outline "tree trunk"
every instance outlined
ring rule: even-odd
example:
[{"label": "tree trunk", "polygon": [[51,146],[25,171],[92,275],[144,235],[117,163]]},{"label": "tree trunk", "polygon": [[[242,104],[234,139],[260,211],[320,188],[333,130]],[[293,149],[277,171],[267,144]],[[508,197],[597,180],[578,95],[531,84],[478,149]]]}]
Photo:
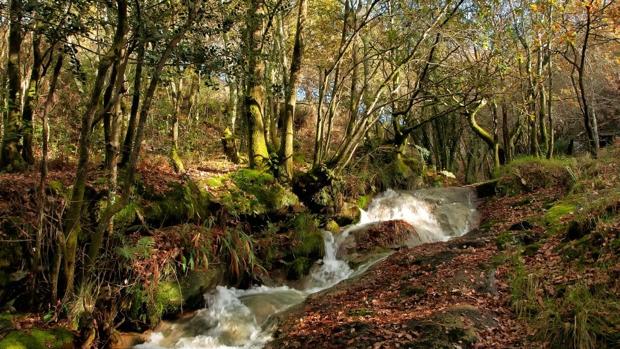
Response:
[{"label": "tree trunk", "polygon": [[297,26],[294,45],[289,82],[285,97],[286,103],[282,129],[281,134],[281,141],[280,158],[286,177],[290,179],[293,177],[294,133],[294,118],[297,96],[297,90],[300,79],[300,75],[303,57],[304,43],[304,30],[307,14],[307,0],[299,0],[299,8],[297,22]]},{"label": "tree trunk", "polygon": [[250,166],[252,168],[262,168],[266,167],[269,157],[265,135],[265,128],[263,115],[265,94],[264,79],[264,62],[261,56],[265,15],[264,0],[252,0],[248,12],[247,20],[248,42],[248,65],[247,88],[245,100],[245,111],[249,141],[248,147]]},{"label": "tree trunk", "polygon": [[8,93],[7,94],[7,108],[3,124],[4,129],[0,153],[0,170],[17,171],[21,170],[26,166],[18,148],[21,137],[20,123],[21,91],[20,62],[20,51],[22,40],[21,26],[22,10],[22,0],[11,0],[9,7],[9,28],[8,51],[7,76]]},{"label": "tree trunk", "polygon": [[35,105],[38,94],[38,88],[41,72],[42,60],[40,46],[40,38],[35,28],[35,30],[32,35],[33,65],[26,96],[25,97],[23,112],[22,116],[23,124],[22,132],[23,136],[23,142],[22,155],[24,160],[31,165],[35,162],[33,151],[33,120]]},{"label": "tree trunk", "polygon": [[581,100],[583,115],[585,129],[588,137],[591,155],[596,159],[598,156],[599,147],[598,130],[596,116],[591,106],[587,96],[587,92],[585,84],[586,64],[586,60],[588,44],[591,28],[591,15],[592,1],[590,1],[590,5],[586,7],[586,21],[584,41],[582,46],[579,66],[577,70],[578,74],[578,83],[581,94]]},{"label": "tree trunk", "polygon": [[63,54],[59,50],[58,55],[51,79],[49,89],[45,103],[42,116],[42,156],[40,164],[40,177],[38,189],[38,202],[39,206],[38,219],[38,228],[36,238],[35,266],[42,271],[42,266],[39,265],[41,261],[41,254],[43,246],[43,238],[45,218],[45,193],[48,170],[49,128],[48,115],[50,110],[63,62]]},{"label": "tree trunk", "polygon": [[122,152],[122,158],[120,164],[123,168],[129,160],[129,156],[133,145],[133,140],[135,136],[135,131],[140,102],[142,78],[142,71],[144,62],[145,48],[145,44],[140,37],[138,45],[138,54],[134,79],[132,101],[126,135],[124,140]]}]

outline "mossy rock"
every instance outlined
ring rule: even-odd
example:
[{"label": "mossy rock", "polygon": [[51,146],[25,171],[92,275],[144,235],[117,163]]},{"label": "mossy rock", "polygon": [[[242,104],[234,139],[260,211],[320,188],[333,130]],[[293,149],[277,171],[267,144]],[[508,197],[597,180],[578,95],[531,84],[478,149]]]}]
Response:
[{"label": "mossy rock", "polygon": [[422,175],[424,171],[424,166],[418,159],[410,157],[397,157],[388,163],[380,166],[376,184],[380,190],[395,189],[413,189],[420,186],[422,181]]},{"label": "mossy rock", "polygon": [[145,209],[145,215],[148,222],[158,226],[163,226],[191,222],[201,223],[210,213],[210,209],[212,202],[209,194],[196,183],[190,181],[183,183],[176,183],[172,184],[170,190],[161,196],[154,199]]},{"label": "mossy rock", "polygon": [[569,202],[560,202],[553,206],[546,212],[544,217],[545,221],[548,225],[553,226],[561,223],[562,219],[566,217],[575,213],[578,207],[573,203]]},{"label": "mossy rock", "polygon": [[0,333],[4,331],[13,327],[13,315],[9,313],[0,313]]},{"label": "mossy rock", "polygon": [[161,281],[158,285],[156,295],[156,304],[161,310],[163,314],[175,313],[179,311],[183,304],[184,300],[180,284],[175,281]]},{"label": "mossy rock", "polygon": [[20,331],[14,331],[8,334],[5,338],[0,341],[0,349],[69,349],[74,348],[74,335],[68,330],[58,328],[56,329],[44,330],[36,329]]},{"label": "mossy rock", "polygon": [[[278,183],[274,177],[270,173],[263,171],[251,169],[243,169],[229,175],[230,181],[226,181],[226,178],[219,178],[220,183],[211,183],[205,182],[207,187],[217,188],[217,192],[214,196],[213,200],[220,204],[229,212],[238,215],[260,215],[287,210],[288,208],[299,204],[299,200],[296,195],[287,188]],[[217,181],[213,178],[208,181]]]},{"label": "mossy rock", "polygon": [[279,184],[272,175],[266,172],[252,169],[243,169],[233,174],[232,179],[238,188],[247,193],[254,195],[260,204],[264,205],[267,210],[272,211],[276,211],[289,206],[297,205],[299,201],[296,195]]},{"label": "mossy rock", "polygon": [[538,189],[553,187],[560,188],[567,192],[574,185],[576,180],[574,172],[576,164],[574,159],[546,159],[531,157],[524,157],[515,160],[502,168],[499,174],[500,179],[497,185],[497,190],[501,193],[509,195],[513,195],[525,192],[531,192]]},{"label": "mossy rock", "polygon": [[314,259],[319,259],[323,257],[324,251],[324,242],[323,235],[319,228],[317,219],[313,215],[305,213],[297,215],[293,220],[292,224],[293,234],[293,241],[292,252],[294,257],[308,257]]},{"label": "mossy rock", "polygon": [[329,220],[325,225],[325,229],[333,234],[336,234],[340,232],[340,227],[338,223],[334,220]]},{"label": "mossy rock", "polygon": [[224,271],[220,268],[216,266],[211,266],[206,270],[194,270],[189,272],[180,278],[181,293],[183,297],[183,305],[189,309],[198,309],[205,306],[204,294],[211,290],[224,281]]}]

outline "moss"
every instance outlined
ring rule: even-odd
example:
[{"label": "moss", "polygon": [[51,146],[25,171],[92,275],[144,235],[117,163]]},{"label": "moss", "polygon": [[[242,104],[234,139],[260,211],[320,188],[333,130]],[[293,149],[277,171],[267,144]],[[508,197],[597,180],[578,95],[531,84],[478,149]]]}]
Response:
[{"label": "moss", "polygon": [[337,222],[333,220],[330,220],[326,223],[325,228],[325,229],[333,234],[336,234],[340,232],[340,227]]},{"label": "moss", "polygon": [[523,251],[523,254],[527,256],[531,256],[535,255],[538,251],[540,249],[541,245],[540,243],[534,243],[526,246],[525,247]]},{"label": "moss", "polygon": [[26,331],[15,331],[8,334],[5,338],[0,341],[0,349],[69,349],[74,347],[73,343],[74,337],[70,331],[58,328],[59,329],[44,330],[34,329]]},{"label": "moss", "polygon": [[[12,315],[8,313],[0,313],[0,332],[1,332],[6,329],[12,328],[13,326],[13,322],[12,324],[13,319],[13,315]],[[0,282],[0,286],[2,285]]]},{"label": "moss", "polygon": [[183,297],[180,285],[174,281],[164,281],[159,283],[157,290],[156,296],[156,300],[157,306],[161,308],[163,313],[168,313],[177,311],[181,307],[183,303]]},{"label": "moss", "polygon": [[224,184],[224,177],[217,176],[215,177],[210,177],[204,180],[204,184],[209,188],[212,189],[216,189],[222,187]]},{"label": "moss", "polygon": [[423,172],[423,167],[417,159],[413,158],[406,158],[401,156],[395,158],[387,164],[384,164],[379,167],[379,175],[377,179],[377,185],[380,190],[393,189],[412,189],[418,187],[421,181],[421,176]]},{"label": "moss", "polygon": [[295,257],[302,256],[318,259],[322,257],[324,252],[324,247],[323,236],[318,226],[318,223],[315,217],[310,214],[303,213],[296,216],[293,220],[293,239],[294,237],[292,252]]},{"label": "moss", "polygon": [[496,238],[496,245],[499,250],[505,250],[511,245],[515,244],[516,241],[512,232],[508,231],[507,231],[500,233]]},{"label": "moss", "polygon": [[561,202],[551,207],[546,213],[545,216],[545,221],[548,225],[552,226],[556,225],[561,222],[562,218],[572,214],[576,211],[577,207],[574,203],[566,202]]},{"label": "moss", "polygon": [[370,316],[374,314],[374,312],[372,309],[364,308],[358,308],[356,309],[351,309],[347,311],[347,314],[350,316],[362,316],[362,317],[366,316]]},{"label": "moss", "polygon": [[209,208],[211,204],[211,199],[209,194],[192,181],[188,181],[184,183],[176,183],[172,185],[170,190],[161,196],[154,198],[152,203],[144,209],[147,220],[157,226],[162,226],[180,223],[193,222],[201,223],[209,214]]},{"label": "moss", "polygon": [[181,293],[183,297],[183,306],[192,309],[197,309],[205,306],[204,298],[204,294],[222,282],[224,277],[224,272],[221,266],[212,265],[206,270],[195,270],[191,271],[180,279]]},{"label": "moss", "polygon": [[546,159],[531,157],[522,157],[515,160],[502,168],[499,174],[500,179],[497,188],[500,193],[511,195],[524,192],[531,192],[537,189],[552,187],[556,187],[568,191],[574,185],[576,180],[575,172],[576,163],[574,159],[570,158],[562,159],[558,158],[550,159]]},{"label": "moss", "polygon": [[296,195],[286,188],[279,184],[271,174],[267,172],[253,169],[242,169],[230,175],[232,182],[232,186],[220,197],[219,202],[223,204],[229,211],[239,214],[261,214],[278,211],[297,205],[299,201]]},{"label": "moss", "polygon": [[313,264],[312,259],[305,257],[299,257],[292,261],[289,265],[288,270],[287,277],[292,280],[297,280],[308,274],[309,271]]}]

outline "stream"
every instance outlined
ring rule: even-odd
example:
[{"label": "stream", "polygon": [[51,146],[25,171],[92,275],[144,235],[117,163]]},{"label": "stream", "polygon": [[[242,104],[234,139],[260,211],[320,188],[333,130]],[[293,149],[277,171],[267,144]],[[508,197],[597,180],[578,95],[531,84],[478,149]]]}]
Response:
[{"label": "stream", "polygon": [[352,232],[372,224],[394,220],[402,220],[412,225],[418,234],[403,244],[410,247],[419,244],[446,240],[466,233],[477,225],[476,197],[470,190],[462,188],[439,188],[415,191],[399,191],[389,190],[375,197],[366,210],[361,210],[360,222],[345,228],[338,234],[324,233],[325,254],[323,260],[317,263],[303,282],[303,287],[293,288],[286,286],[269,287],[263,285],[244,290],[220,286],[205,296],[207,307],[196,312],[191,318],[162,324],[150,337],[148,342],[135,346],[136,349],[261,349],[271,340],[271,334],[275,329],[271,320],[272,316],[304,301],[309,295],[329,288],[342,281],[364,273],[375,263],[387,257],[386,253],[368,257],[367,261],[352,269],[344,258],[339,258],[339,248]]}]

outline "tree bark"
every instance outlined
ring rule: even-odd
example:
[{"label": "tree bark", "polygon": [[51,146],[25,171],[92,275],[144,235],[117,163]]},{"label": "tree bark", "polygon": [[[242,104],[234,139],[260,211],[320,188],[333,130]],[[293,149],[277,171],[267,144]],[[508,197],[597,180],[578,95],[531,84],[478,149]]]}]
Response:
[{"label": "tree bark", "polygon": [[17,171],[22,170],[25,165],[23,158],[19,150],[19,142],[22,136],[20,126],[21,93],[20,58],[20,52],[22,41],[22,25],[21,25],[23,6],[21,0],[11,0],[9,6],[9,28],[8,51],[7,76],[8,93],[7,94],[7,110],[4,119],[3,126],[4,130],[0,152],[0,170]]},{"label": "tree bark", "polygon": [[22,116],[23,126],[22,130],[23,138],[23,142],[22,155],[27,164],[33,165],[35,161],[33,151],[33,120],[35,105],[38,94],[38,87],[41,74],[42,59],[40,47],[41,42],[40,37],[35,28],[35,30],[32,35],[33,65],[25,99]]},{"label": "tree bark", "polygon": [[269,157],[265,135],[264,115],[263,115],[265,94],[264,77],[265,66],[262,57],[263,36],[265,9],[264,0],[252,0],[248,10],[247,21],[248,43],[248,65],[247,88],[245,100],[245,111],[249,141],[248,147],[250,168],[266,168]]},{"label": "tree bark", "polygon": [[286,103],[282,129],[281,132],[281,142],[280,155],[281,163],[284,169],[284,173],[287,178],[292,179],[293,175],[294,135],[294,119],[297,96],[297,89],[299,84],[304,48],[304,30],[307,14],[307,0],[299,0],[299,6],[295,39],[289,82],[286,92]]}]

